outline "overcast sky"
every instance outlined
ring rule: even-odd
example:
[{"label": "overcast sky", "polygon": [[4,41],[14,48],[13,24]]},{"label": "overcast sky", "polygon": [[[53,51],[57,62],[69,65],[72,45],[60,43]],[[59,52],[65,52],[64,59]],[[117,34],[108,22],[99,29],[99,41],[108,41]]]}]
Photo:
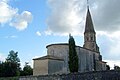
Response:
[{"label": "overcast sky", "polygon": [[[38,0],[34,1],[24,0],[0,0],[0,60],[4,60],[10,50],[12,49],[19,52],[19,56],[21,59],[22,64],[27,61],[31,63],[32,59],[36,56],[40,56],[45,55],[47,54],[46,49],[46,45],[54,43],[57,43],[68,42],[68,34],[71,33],[74,37],[76,41],[76,44],[82,46],[84,41],[83,40],[83,35],[85,23],[87,7],[87,0]],[[97,35],[97,44],[99,45],[101,54],[102,54],[103,60],[107,61],[113,68],[113,64],[120,65],[120,51],[119,53],[120,45],[120,4],[119,6],[120,0],[89,0],[89,6],[92,17],[92,18]],[[28,57],[26,58],[25,54],[28,54]]]}]

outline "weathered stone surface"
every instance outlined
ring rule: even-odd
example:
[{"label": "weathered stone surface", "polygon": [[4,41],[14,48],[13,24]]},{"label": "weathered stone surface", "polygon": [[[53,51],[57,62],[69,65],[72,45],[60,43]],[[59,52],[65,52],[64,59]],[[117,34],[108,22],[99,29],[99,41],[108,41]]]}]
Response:
[{"label": "weathered stone surface", "polygon": [[41,60],[37,59],[39,60],[34,60],[34,66],[33,71],[33,75],[44,75],[48,74],[48,59],[44,60]]},{"label": "weathered stone surface", "polygon": [[[61,74],[59,73],[69,73],[68,60],[69,60],[68,55],[69,57],[69,45],[67,44],[63,44],[64,43],[60,44],[52,44],[47,46],[47,56],[42,57],[34,59],[34,63],[33,74],[34,76],[39,75],[53,74],[57,73]],[[96,69],[98,71],[102,70],[106,70],[106,64],[102,62],[104,61],[99,60],[100,53],[86,49],[82,47],[78,46],[76,46],[76,51],[78,56],[79,68],[79,72],[83,72],[94,71]]]},{"label": "weathered stone surface", "polygon": [[57,74],[60,73],[58,74],[63,73],[62,68],[63,70],[64,61],[60,60],[49,60],[48,65],[49,70],[48,68],[48,74]]},{"label": "weathered stone surface", "polygon": [[120,80],[120,71],[95,71],[97,72],[93,72],[79,73],[70,74],[66,74],[58,75],[60,74],[56,75],[58,74],[54,75],[45,75],[41,76],[43,75],[38,76],[34,76],[20,77],[19,80]]}]

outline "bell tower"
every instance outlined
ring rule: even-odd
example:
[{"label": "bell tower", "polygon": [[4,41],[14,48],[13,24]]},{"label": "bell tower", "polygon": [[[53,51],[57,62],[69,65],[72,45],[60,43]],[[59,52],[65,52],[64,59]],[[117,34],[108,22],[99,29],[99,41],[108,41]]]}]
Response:
[{"label": "bell tower", "polygon": [[87,6],[87,10],[86,21],[85,25],[84,38],[84,43],[83,47],[89,49],[93,51],[99,52],[99,48],[97,44],[96,43],[96,33],[94,29],[94,27],[91,16],[88,4]]}]

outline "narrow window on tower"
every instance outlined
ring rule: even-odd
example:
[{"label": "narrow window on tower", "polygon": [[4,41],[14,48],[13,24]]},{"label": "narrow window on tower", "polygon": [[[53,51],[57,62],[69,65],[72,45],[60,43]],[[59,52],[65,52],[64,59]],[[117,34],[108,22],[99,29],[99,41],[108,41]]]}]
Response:
[{"label": "narrow window on tower", "polygon": [[93,41],[93,37],[91,37],[91,41]]},{"label": "narrow window on tower", "polygon": [[86,37],[86,41],[90,40],[88,39],[90,38]]}]

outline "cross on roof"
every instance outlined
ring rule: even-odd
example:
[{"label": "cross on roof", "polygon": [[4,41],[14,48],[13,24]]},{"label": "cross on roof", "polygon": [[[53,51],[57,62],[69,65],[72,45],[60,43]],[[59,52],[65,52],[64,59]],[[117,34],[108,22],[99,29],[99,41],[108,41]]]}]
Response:
[{"label": "cross on roof", "polygon": [[89,10],[89,0],[87,0],[87,7]]}]

